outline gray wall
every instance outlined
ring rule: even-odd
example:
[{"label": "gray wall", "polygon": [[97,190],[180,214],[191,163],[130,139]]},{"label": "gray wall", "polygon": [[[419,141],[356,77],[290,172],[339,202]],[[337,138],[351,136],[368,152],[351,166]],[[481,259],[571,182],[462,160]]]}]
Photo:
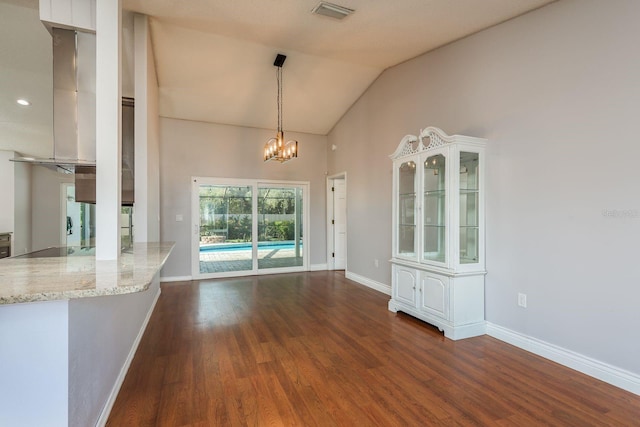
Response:
[{"label": "gray wall", "polygon": [[42,166],[32,166],[31,218],[32,226],[32,250],[36,251],[44,248],[61,245],[61,229],[65,223],[61,217],[61,183],[74,183],[74,175],[58,173]]},{"label": "gray wall", "polygon": [[158,87],[155,66],[147,15],[135,15],[135,48],[136,52],[135,71],[136,106],[135,125],[135,178],[134,239],[138,242],[151,242],[160,241],[160,229],[159,218],[160,214],[159,165],[159,142]]},{"label": "gray wall", "polygon": [[[326,137],[285,131],[285,138],[299,140],[299,158],[283,164],[275,162],[263,162],[262,155],[265,142],[275,135],[275,130],[258,129],[162,118],[160,122],[160,141],[161,233],[162,241],[176,241],[176,246],[162,272],[162,277],[182,277],[191,275],[191,176],[298,181],[310,181],[310,228],[311,232],[310,265],[326,263],[325,206],[326,174]],[[184,221],[176,221],[176,215],[183,215]]]},{"label": "gray wall", "polygon": [[139,335],[142,336],[146,318],[150,313],[160,292],[159,285],[159,274],[156,273],[147,291],[132,294],[72,299],[68,305],[68,355],[68,401],[69,427],[76,427],[102,425],[97,422],[103,414],[106,405],[112,405],[115,400],[115,387],[119,388],[124,378],[120,376]]},{"label": "gray wall", "polygon": [[12,162],[8,160],[21,155],[12,151],[0,150],[0,232],[12,232],[12,255],[22,254],[30,250],[31,244],[31,166],[24,163]]},{"label": "gray wall", "polygon": [[[348,172],[348,271],[389,285],[390,269],[387,262],[374,269],[372,260],[391,258],[391,162],[388,158],[403,136],[433,124],[450,134],[463,134],[488,138],[486,317],[493,323],[635,373],[640,373],[640,342],[634,328],[640,324],[640,271],[636,268],[640,230],[640,200],[637,189],[637,158],[639,154],[637,116],[640,109],[640,57],[638,53],[640,2],[633,0],[606,2],[591,0],[563,0],[386,70],[329,134],[328,145],[337,144],[337,151],[327,150],[329,173]],[[517,307],[517,292],[528,294],[528,309]],[[603,216],[605,209],[617,216]]]},{"label": "gray wall", "polygon": [[15,184],[14,163],[8,160],[14,157],[14,151],[4,151],[0,150],[0,199],[4,208],[5,209],[0,209],[0,232],[13,232],[14,228],[14,202]]},{"label": "gray wall", "polygon": [[14,220],[13,255],[23,254],[31,251],[32,231],[31,212],[32,212],[31,189],[31,179],[32,167],[30,164],[13,162],[15,182],[14,183]]}]

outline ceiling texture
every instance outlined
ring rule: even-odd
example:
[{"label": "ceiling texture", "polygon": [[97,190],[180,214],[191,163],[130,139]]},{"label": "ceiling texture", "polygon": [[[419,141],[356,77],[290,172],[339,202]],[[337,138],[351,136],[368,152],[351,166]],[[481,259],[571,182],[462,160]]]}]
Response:
[{"label": "ceiling texture", "polygon": [[[332,2],[356,11],[342,20],[311,14],[319,0],[123,0],[124,9],[149,15],[152,41],[160,92],[160,114],[164,117],[270,129],[276,128],[276,68],[272,64],[278,52],[287,55],[283,70],[283,118],[285,130],[325,135],[369,86],[385,69],[429,51],[552,2],[548,0],[337,0]],[[26,61],[23,57],[31,54],[28,41],[13,40],[13,47],[0,46],[0,70],[11,70],[12,77],[19,80],[24,71],[16,69],[15,62],[24,62],[30,73],[38,75],[38,67],[50,66],[51,53],[46,60]],[[31,126],[22,108],[18,114],[5,113],[6,108],[16,109],[13,98],[0,100],[0,150],[5,146],[2,128],[23,128]],[[18,3],[37,8],[37,0],[0,0],[0,8],[18,9]],[[0,40],[8,40],[11,25],[25,25],[0,17]],[[36,23],[30,23],[33,32],[48,33]],[[42,133],[46,126],[36,120],[31,124]],[[12,149],[26,153],[27,145]],[[3,96],[6,83],[0,82]],[[15,89],[7,95],[18,96]]]}]

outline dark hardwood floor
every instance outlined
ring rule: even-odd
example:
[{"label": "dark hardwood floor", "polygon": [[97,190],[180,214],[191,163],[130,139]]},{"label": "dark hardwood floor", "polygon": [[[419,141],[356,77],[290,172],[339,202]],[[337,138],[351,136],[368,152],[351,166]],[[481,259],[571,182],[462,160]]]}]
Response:
[{"label": "dark hardwood floor", "polygon": [[162,293],[109,418],[108,426],[444,426],[467,425],[530,426],[545,425],[568,426],[640,426],[640,397],[486,336],[457,341],[446,340],[435,328],[402,314],[387,311],[387,296],[347,280],[341,272],[314,272],[182,283],[162,284]]}]

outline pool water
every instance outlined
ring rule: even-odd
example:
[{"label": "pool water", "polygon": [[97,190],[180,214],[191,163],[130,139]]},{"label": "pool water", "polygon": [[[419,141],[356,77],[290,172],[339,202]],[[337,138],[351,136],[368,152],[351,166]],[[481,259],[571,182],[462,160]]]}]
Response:
[{"label": "pool water", "polygon": [[[227,243],[223,244],[218,244],[204,245],[200,247],[200,252],[217,252],[240,251],[249,251],[253,248],[251,243]],[[292,250],[296,248],[293,242],[258,242],[258,250],[271,250],[288,249]]]}]

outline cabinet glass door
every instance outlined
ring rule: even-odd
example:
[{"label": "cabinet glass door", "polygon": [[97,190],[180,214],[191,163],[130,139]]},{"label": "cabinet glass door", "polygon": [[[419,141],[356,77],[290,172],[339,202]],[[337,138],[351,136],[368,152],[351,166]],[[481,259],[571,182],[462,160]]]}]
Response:
[{"label": "cabinet glass door", "polygon": [[445,177],[446,167],[446,159],[443,155],[439,154],[427,158],[424,164],[424,184],[423,205],[424,219],[423,217],[424,233],[423,259],[429,261],[446,262],[446,181]]},{"label": "cabinet glass door", "polygon": [[459,255],[460,259],[460,264],[472,264],[478,262],[479,246],[479,153],[461,152],[460,155],[460,251]]},{"label": "cabinet glass door", "polygon": [[415,187],[416,165],[412,160],[401,164],[399,169],[398,214],[398,254],[411,257],[415,257],[415,234],[416,226],[415,203]]}]

